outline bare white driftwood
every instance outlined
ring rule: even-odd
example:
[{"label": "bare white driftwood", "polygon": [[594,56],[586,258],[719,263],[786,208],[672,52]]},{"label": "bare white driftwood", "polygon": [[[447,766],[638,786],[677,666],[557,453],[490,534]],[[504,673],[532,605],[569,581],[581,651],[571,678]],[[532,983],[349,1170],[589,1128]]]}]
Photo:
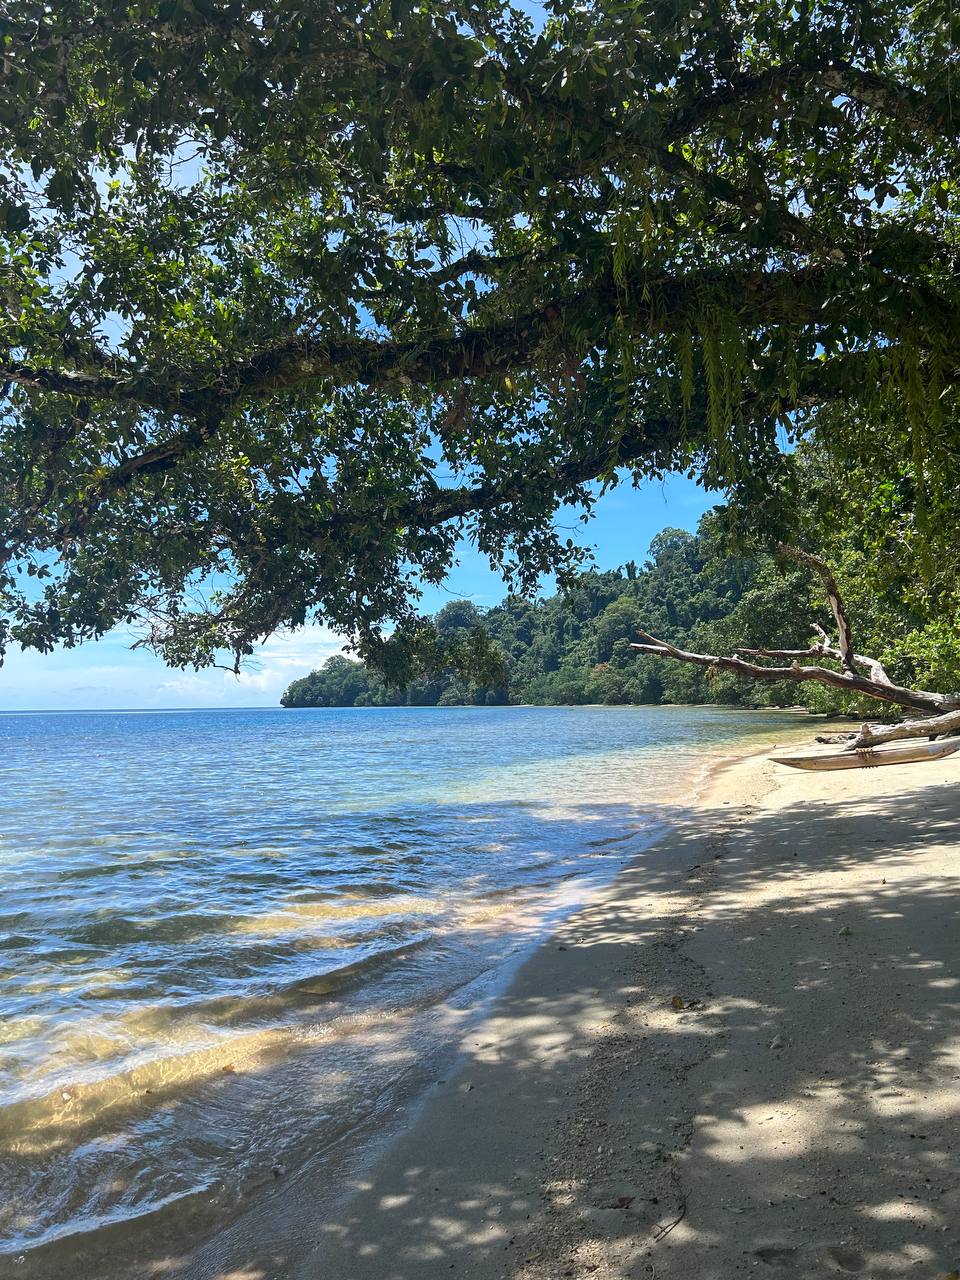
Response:
[{"label": "bare white driftwood", "polygon": [[[779,553],[815,570],[821,579],[838,629],[839,643],[835,646],[821,626],[812,627],[817,639],[807,649],[760,649],[738,648],[729,656],[689,652],[640,630],[643,642],[630,645],[640,652],[734,674],[740,678],[773,683],[788,681],[802,683],[810,681],[884,701],[918,713],[923,717],[888,725],[863,724],[858,734],[851,735],[847,750],[856,750],[898,740],[936,736],[960,730],[960,693],[944,694],[897,685],[889,678],[880,661],[854,652],[851,627],[838,586],[826,562],[798,548],[778,544]],[[748,658],[789,659],[789,665],[764,665]],[[840,668],[804,664],[803,660],[825,659],[836,662]]]}]

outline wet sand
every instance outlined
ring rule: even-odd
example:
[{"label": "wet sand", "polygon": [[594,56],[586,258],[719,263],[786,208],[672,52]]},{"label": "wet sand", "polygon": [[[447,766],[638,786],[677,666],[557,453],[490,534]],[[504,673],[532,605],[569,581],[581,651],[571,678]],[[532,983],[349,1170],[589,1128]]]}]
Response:
[{"label": "wet sand", "polygon": [[[793,773],[755,755],[720,771],[696,808],[533,953],[423,1098],[358,1164],[347,1138],[339,1171],[278,1177],[275,1190],[215,1238],[133,1260],[118,1236],[112,1269],[130,1276],[224,1280],[549,1280],[562,1276],[718,1280],[743,1272],[790,1276],[860,1275],[941,1280],[960,1265],[960,762],[827,774]],[[78,1259],[63,1275],[90,1280],[105,1273],[102,1254],[96,1271]]]}]

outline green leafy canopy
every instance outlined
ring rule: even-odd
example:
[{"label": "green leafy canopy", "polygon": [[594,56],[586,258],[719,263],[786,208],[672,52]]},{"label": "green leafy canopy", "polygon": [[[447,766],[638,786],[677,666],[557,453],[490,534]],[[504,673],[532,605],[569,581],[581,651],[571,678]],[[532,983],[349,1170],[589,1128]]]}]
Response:
[{"label": "green leafy canopy", "polygon": [[55,6],[11,0],[0,9],[0,592],[0,641],[49,649],[136,622],[169,663],[211,663],[223,649],[240,659],[276,627],[321,617],[374,655],[390,629],[415,638],[418,593],[447,574],[464,533],[523,591],[548,569],[570,578],[582,553],[552,525],[561,503],[590,504],[600,485],[682,467],[767,502],[779,492],[778,424],[800,433],[837,402],[871,415],[881,401],[907,424],[916,470],[947,458],[960,370],[960,295],[957,283],[957,20],[949,3],[721,1],[551,5],[542,24],[498,3],[245,3],[240,0],[67,0]]}]

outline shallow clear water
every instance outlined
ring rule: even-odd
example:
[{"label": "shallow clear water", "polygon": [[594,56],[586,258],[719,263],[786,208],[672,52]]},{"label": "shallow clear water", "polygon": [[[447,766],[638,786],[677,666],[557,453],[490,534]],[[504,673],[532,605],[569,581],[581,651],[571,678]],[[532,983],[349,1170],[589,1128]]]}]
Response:
[{"label": "shallow clear water", "polygon": [[0,1251],[14,1251],[205,1195],[228,1207],[255,1186],[375,1118],[431,1048],[448,1038],[451,1015],[476,1000],[477,984],[553,913],[573,903],[591,877],[610,874],[645,841],[668,805],[682,804],[709,758],[746,739],[767,740],[793,718],[702,708],[418,709],[0,715]]}]

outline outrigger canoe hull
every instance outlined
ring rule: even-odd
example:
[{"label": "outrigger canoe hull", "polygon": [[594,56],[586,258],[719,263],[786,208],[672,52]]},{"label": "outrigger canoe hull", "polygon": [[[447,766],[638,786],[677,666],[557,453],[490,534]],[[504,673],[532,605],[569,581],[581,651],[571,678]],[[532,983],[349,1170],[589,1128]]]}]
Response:
[{"label": "outrigger canoe hull", "polygon": [[770,757],[774,762],[798,769],[821,771],[844,769],[867,768],[940,759],[960,750],[960,738],[931,742],[906,742],[883,748],[863,749],[855,751],[836,751],[814,754]]}]

